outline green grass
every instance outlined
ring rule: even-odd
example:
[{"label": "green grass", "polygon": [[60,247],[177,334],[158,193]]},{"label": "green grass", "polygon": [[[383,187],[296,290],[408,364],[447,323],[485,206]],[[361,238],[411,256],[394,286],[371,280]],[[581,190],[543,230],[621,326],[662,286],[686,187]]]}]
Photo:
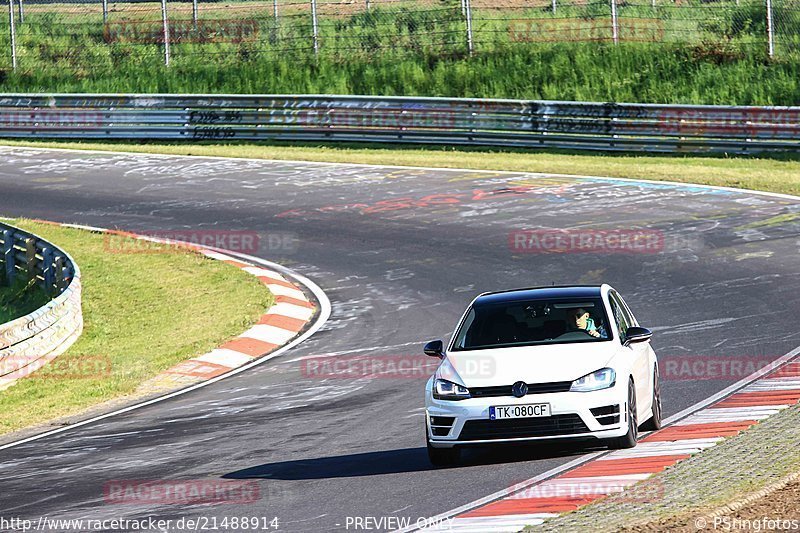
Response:
[{"label": "green grass", "polygon": [[34,284],[21,280],[16,280],[12,286],[8,286],[0,275],[0,325],[28,314],[39,308],[47,303],[48,298],[44,291]]},{"label": "green grass", "polygon": [[[428,9],[404,7],[394,10],[378,6],[367,14],[350,5],[350,13],[320,15],[320,57],[311,53],[310,19],[307,12],[284,13],[278,31],[267,7],[245,11],[201,11],[201,22],[233,16],[253,24],[252,40],[241,42],[180,43],[172,45],[172,66],[164,68],[161,45],[138,42],[106,42],[99,13],[79,15],[30,10],[18,36],[19,69],[0,71],[0,92],[119,92],[407,95],[665,103],[793,105],[800,101],[800,44],[791,32],[800,22],[800,11],[775,12],[780,23],[775,60],[767,60],[763,3],[746,0],[737,8],[731,2],[709,5],[699,0],[681,3],[682,9],[663,1],[655,11],[646,3],[621,6],[620,46],[610,43],[608,3],[568,6],[561,1],[557,19],[542,6],[511,10],[475,9],[475,56],[468,56],[459,2],[447,1]],[[158,35],[158,12],[116,10],[111,17],[112,25],[124,22],[124,17],[150,20],[143,27]],[[651,39],[655,23],[659,42],[636,42],[635,20],[645,20],[644,39]],[[540,42],[544,40],[585,38],[598,32],[602,42]],[[7,33],[0,20],[0,50],[7,50]],[[585,23],[591,28],[576,32],[568,26]],[[515,26],[513,19],[534,21],[532,25]],[[546,33],[541,34],[541,24],[555,24]]]},{"label": "green grass", "polygon": [[660,180],[733,187],[800,195],[800,157],[789,155],[759,158],[755,157],[665,156],[607,154],[599,155],[511,150],[494,150],[474,148],[428,147],[385,147],[346,145],[321,146],[309,143],[243,144],[182,144],[138,143],[28,142],[3,140],[4,145],[116,151],[178,155],[216,156],[284,160],[291,160],[472,169],[481,170],[502,170]]},{"label": "green grass", "polygon": [[12,224],[39,235],[71,253],[82,270],[84,331],[78,341],[64,354],[55,360],[60,367],[79,366],[81,361],[90,361],[102,368],[107,362],[110,372],[63,378],[57,374],[47,379],[33,374],[0,393],[0,434],[80,412],[97,404],[133,394],[139,384],[181,361],[209,351],[248,328],[272,302],[272,295],[256,278],[233,266],[182,250],[172,249],[167,253],[108,253],[104,235],[21,220]]}]

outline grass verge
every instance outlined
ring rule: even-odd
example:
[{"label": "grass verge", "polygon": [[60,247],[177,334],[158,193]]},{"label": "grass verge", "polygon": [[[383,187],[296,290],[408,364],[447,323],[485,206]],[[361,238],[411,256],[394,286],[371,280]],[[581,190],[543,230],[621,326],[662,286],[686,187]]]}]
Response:
[{"label": "grass verge", "polygon": [[82,270],[84,331],[77,342],[56,360],[59,368],[81,369],[77,371],[35,373],[0,393],[0,434],[31,426],[64,416],[77,414],[100,403],[133,394],[139,384],[183,360],[209,351],[253,324],[273,300],[271,293],[254,277],[233,266],[173,247],[166,253],[107,253],[104,235],[27,221],[19,220],[11,223],[39,235],[71,253]]},{"label": "grass verge", "polygon": [[48,299],[47,295],[38,287],[34,284],[23,281],[18,281],[11,286],[7,286],[0,275],[0,325],[26,315],[41,307],[47,303]]},{"label": "grass verge", "polygon": [[800,195],[800,157],[793,155],[766,157],[657,156],[612,154],[590,155],[571,153],[539,152],[474,148],[430,147],[392,147],[369,145],[350,145],[322,146],[310,143],[235,144],[105,143],[71,142],[39,142],[2,140],[3,145],[115,151],[164,154],[329,162],[473,169],[480,170],[500,170],[661,180],[741,188]]}]

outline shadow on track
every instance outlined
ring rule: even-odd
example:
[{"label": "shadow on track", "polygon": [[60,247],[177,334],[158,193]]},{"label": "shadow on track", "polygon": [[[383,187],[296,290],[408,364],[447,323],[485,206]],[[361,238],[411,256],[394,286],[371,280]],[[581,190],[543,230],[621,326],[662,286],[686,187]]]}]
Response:
[{"label": "shadow on track", "polygon": [[[227,479],[259,479],[304,480],[359,477],[427,471],[437,469],[429,463],[425,447],[400,449],[268,463],[232,472],[221,476]],[[490,448],[477,448],[468,450],[463,454],[461,462],[454,468],[505,463],[552,459],[581,455],[594,450],[578,443],[553,443],[539,446],[506,446]]]}]

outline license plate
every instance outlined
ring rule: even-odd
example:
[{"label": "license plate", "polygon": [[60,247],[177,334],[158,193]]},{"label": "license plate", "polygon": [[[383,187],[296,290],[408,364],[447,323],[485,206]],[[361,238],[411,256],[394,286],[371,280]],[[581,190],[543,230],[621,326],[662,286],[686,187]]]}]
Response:
[{"label": "license plate", "polygon": [[538,417],[547,417],[551,416],[550,404],[533,404],[505,406],[494,406],[490,407],[490,420],[510,419]]}]

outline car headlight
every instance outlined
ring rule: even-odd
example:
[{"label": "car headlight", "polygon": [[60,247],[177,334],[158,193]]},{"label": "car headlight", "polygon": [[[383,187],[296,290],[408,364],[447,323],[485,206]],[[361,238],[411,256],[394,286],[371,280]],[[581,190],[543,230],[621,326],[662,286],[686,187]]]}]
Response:
[{"label": "car headlight", "polygon": [[467,388],[452,382],[442,379],[435,379],[433,386],[433,398],[441,400],[461,400],[470,398],[470,394]]},{"label": "car headlight", "polygon": [[600,390],[615,386],[616,376],[615,371],[611,368],[603,368],[580,378],[574,381],[571,386],[570,391],[580,392],[584,392]]}]

